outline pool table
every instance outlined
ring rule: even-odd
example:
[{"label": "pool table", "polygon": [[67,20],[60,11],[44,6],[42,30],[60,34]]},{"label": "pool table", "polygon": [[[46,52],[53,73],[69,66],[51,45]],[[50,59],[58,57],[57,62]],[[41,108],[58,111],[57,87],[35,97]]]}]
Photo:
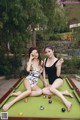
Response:
[{"label": "pool table", "polygon": [[[51,96],[52,103],[50,104],[48,103],[49,99],[47,95],[44,98],[44,95],[43,95],[36,97],[27,97],[28,101],[26,102],[23,101],[25,100],[21,100],[13,105],[7,112],[8,112],[8,120],[80,120],[80,90],[74,82],[73,84],[72,78],[68,77],[63,79],[64,81],[64,85],[58,89],[61,91],[62,91],[66,89],[73,94],[73,96],[75,97],[71,98],[67,96],[65,96],[66,98],[67,99],[73,103],[71,104],[73,104],[70,112],[68,112],[64,104],[62,102],[60,98],[56,96],[55,95]],[[26,78],[22,78],[20,79],[19,79],[17,83],[13,86],[12,87],[0,100],[1,105],[0,107],[2,110],[2,107],[5,103],[10,101],[16,97],[11,97],[9,96],[11,92],[24,91],[25,89],[23,85],[23,80]],[[40,80],[39,81],[39,85],[42,89],[43,86]],[[61,108],[65,108],[66,110],[65,112],[62,112]],[[44,108],[42,111],[40,108],[40,106],[43,106]],[[3,113],[1,109],[0,111],[1,115]]]}]

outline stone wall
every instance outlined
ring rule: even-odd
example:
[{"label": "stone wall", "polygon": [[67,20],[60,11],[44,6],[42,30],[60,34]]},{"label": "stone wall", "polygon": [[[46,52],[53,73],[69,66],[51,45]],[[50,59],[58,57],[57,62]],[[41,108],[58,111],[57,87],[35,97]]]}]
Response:
[{"label": "stone wall", "polygon": [[42,49],[47,45],[55,46],[54,47],[55,51],[58,52],[66,52],[69,48],[70,50],[71,43],[72,45],[71,41],[37,41],[37,44],[40,49]]},{"label": "stone wall", "polygon": [[71,48],[72,44],[72,41],[37,41],[37,45],[41,50],[47,45],[49,45],[54,46],[55,52],[60,53],[65,53],[72,56],[80,56],[80,49],[73,49]]}]

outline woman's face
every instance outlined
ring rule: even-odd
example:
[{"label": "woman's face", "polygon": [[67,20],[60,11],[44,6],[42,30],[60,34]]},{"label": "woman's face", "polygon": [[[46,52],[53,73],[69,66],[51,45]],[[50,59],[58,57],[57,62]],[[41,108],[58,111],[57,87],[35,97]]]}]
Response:
[{"label": "woman's face", "polygon": [[46,48],[45,51],[45,55],[49,58],[51,58],[53,55],[53,50],[49,48]]},{"label": "woman's face", "polygon": [[37,59],[39,56],[39,54],[37,50],[33,50],[32,53],[32,57],[33,55],[34,59]]}]

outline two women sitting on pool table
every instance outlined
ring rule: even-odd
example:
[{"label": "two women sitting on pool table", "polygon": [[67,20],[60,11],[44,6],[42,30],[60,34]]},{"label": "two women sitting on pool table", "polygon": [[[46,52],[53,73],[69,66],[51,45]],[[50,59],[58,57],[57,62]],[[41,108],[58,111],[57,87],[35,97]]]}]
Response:
[{"label": "two women sitting on pool table", "polygon": [[[68,111],[70,111],[72,104],[72,103],[67,100],[64,96],[65,95],[69,95],[67,96],[73,97],[71,93],[70,93],[66,90],[62,92],[58,91],[57,88],[59,88],[62,84],[63,86],[63,81],[60,76],[61,72],[61,68],[63,61],[64,63],[63,59],[57,60],[59,59],[55,57],[53,48],[50,46],[46,46],[44,50],[47,57],[48,58],[44,60],[44,63],[41,59],[40,54],[37,48],[30,48],[29,53],[29,60],[27,64],[27,70],[29,73],[29,75],[25,78],[24,82],[23,82],[26,89],[26,91],[22,92],[20,91],[16,93],[14,93],[10,94],[15,96],[17,97],[10,102],[6,103],[3,107],[3,111],[7,111],[10,107],[18,101],[25,98],[25,97],[30,96],[38,96],[42,94],[45,94],[50,95],[54,94],[61,98],[61,99],[67,108]],[[37,85],[39,78],[41,79],[45,87],[45,88],[42,89]],[[48,75],[49,85],[45,78],[45,73]]]}]

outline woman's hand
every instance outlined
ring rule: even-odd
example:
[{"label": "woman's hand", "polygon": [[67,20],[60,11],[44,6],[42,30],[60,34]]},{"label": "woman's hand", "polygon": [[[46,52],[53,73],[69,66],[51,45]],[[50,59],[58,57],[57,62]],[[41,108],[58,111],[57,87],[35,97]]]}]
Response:
[{"label": "woman's hand", "polygon": [[44,81],[44,86],[47,87],[50,85],[48,83],[45,79]]},{"label": "woman's hand", "polygon": [[60,58],[56,65],[57,66],[61,66],[64,61],[62,57],[61,60]]},{"label": "woman's hand", "polygon": [[32,52],[30,55],[30,60],[33,60],[34,58],[34,56]]},{"label": "woman's hand", "polygon": [[65,61],[63,59],[62,57],[59,61],[61,64]]},{"label": "woman's hand", "polygon": [[27,64],[27,72],[30,72],[32,63],[32,61],[34,58],[33,54],[31,52],[30,56],[29,61]]},{"label": "woman's hand", "polygon": [[45,87],[49,86],[49,85],[46,79],[43,78],[43,75],[40,75],[40,78],[43,83],[44,88]]}]

